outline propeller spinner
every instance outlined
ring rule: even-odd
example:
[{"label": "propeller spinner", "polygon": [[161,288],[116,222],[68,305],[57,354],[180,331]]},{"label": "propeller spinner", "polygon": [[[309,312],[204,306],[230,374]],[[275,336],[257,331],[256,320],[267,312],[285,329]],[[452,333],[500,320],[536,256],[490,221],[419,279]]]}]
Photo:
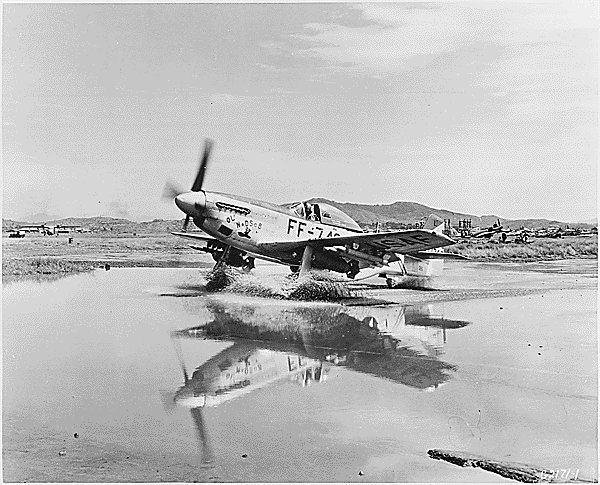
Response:
[{"label": "propeller spinner", "polygon": [[199,206],[204,206],[206,200],[202,190],[203,183],[205,176],[208,163],[213,145],[213,141],[206,138],[204,149],[199,158],[199,168],[195,179],[189,192],[184,191],[177,185],[172,182],[168,181],[165,186],[163,193],[164,198],[174,199],[175,203],[179,209],[186,213],[186,217],[183,226],[183,231],[186,231],[191,217],[189,213],[193,213]]}]

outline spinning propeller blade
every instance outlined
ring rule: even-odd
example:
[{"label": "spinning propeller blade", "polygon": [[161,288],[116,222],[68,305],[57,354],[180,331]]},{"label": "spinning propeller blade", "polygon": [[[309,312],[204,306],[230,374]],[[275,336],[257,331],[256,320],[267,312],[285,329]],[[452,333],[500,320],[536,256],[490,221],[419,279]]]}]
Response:
[{"label": "spinning propeller blade", "polygon": [[[201,192],[207,167],[213,145],[213,141],[207,138],[205,141],[204,149],[199,159],[199,168],[196,176],[191,188],[190,192]],[[168,180],[163,190],[162,198],[174,199],[181,194],[186,193],[178,185]],[[189,214],[187,214],[183,224],[183,231],[186,232],[191,218]]]},{"label": "spinning propeller blade", "polygon": [[168,199],[172,200],[177,196],[185,191],[180,186],[169,180],[167,181],[163,190],[162,196],[164,199]]},{"label": "spinning propeller blade", "polygon": [[172,413],[176,407],[176,405],[174,397],[174,393],[169,391],[161,390],[160,392],[161,400],[164,410],[168,413]]},{"label": "spinning propeller blade", "polygon": [[212,148],[213,144],[212,140],[206,138],[205,145],[203,154],[200,160],[200,164],[198,172],[195,180],[190,191],[197,192],[201,190],[205,174],[206,169]]},{"label": "spinning propeller blade", "polygon": [[187,384],[189,380],[189,376],[186,368],[184,360],[180,341],[176,338],[172,337],[171,340],[174,348],[181,368],[183,373],[184,379],[185,384]]},{"label": "spinning propeller blade", "polygon": [[211,446],[209,437],[203,415],[203,410],[200,406],[196,408],[191,408],[191,414],[196,430],[201,456],[201,463],[204,465],[210,465],[214,459],[214,454]]},{"label": "spinning propeller blade", "polygon": [[[203,414],[203,407],[196,407],[190,409],[191,414],[198,440],[202,466],[212,466],[214,459],[214,453],[212,449]],[[182,370],[185,384],[188,384],[190,377],[187,371],[184,360],[180,341],[175,337],[172,336],[171,340],[173,344],[180,366]],[[161,393],[163,404],[166,411],[171,411],[175,405],[174,393],[166,393]]]}]

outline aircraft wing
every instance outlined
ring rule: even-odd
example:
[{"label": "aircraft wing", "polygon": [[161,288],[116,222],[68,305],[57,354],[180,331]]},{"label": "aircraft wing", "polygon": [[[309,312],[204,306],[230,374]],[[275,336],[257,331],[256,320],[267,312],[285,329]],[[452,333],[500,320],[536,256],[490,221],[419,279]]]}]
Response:
[{"label": "aircraft wing", "polygon": [[[184,238],[208,243],[208,246],[202,246],[190,245],[191,248],[196,250],[213,254],[216,251],[225,249],[228,246],[217,239],[207,235],[197,233],[175,232],[171,234]],[[271,262],[280,263],[278,259],[273,258],[260,254],[248,252],[248,254],[256,258]]]},{"label": "aircraft wing", "polygon": [[199,240],[209,242],[218,242],[218,240],[209,235],[197,233],[179,232],[172,232],[171,234],[175,235],[176,236],[193,240]]},{"label": "aircraft wing", "polygon": [[267,242],[259,244],[261,248],[275,252],[302,249],[308,245],[318,248],[341,246],[359,246],[360,250],[375,254],[382,253],[392,253],[407,254],[450,245],[456,242],[444,235],[425,230],[404,230],[400,231],[377,233],[359,233],[351,235],[327,238],[279,242]]}]

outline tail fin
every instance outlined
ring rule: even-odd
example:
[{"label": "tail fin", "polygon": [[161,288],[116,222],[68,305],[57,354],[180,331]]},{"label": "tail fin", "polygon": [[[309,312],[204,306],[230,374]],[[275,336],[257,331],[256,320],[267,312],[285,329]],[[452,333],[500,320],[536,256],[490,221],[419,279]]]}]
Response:
[{"label": "tail fin", "polygon": [[444,220],[432,213],[428,218],[424,227],[425,230],[433,231],[437,234],[442,234],[444,227]]}]

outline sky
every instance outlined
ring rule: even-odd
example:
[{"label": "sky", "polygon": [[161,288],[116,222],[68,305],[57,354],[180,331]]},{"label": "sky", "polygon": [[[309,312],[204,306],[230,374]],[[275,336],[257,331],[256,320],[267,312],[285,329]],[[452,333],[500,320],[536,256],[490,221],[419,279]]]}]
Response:
[{"label": "sky", "polygon": [[280,203],[314,197],[376,205],[408,201],[475,215],[495,214],[505,218],[544,218],[575,222],[597,217],[598,113],[598,7],[594,1],[570,1],[501,2],[222,4],[3,4],[2,97],[3,217],[20,220],[32,215],[87,217],[100,215],[143,220],[183,218],[173,202],[161,197],[167,179],[187,190],[192,186],[205,136],[215,141],[204,188]]}]

